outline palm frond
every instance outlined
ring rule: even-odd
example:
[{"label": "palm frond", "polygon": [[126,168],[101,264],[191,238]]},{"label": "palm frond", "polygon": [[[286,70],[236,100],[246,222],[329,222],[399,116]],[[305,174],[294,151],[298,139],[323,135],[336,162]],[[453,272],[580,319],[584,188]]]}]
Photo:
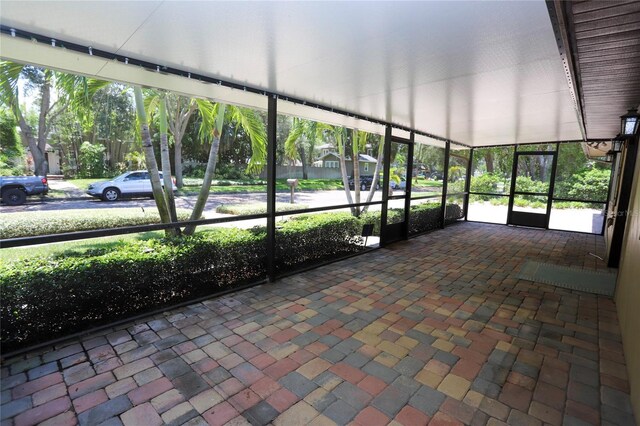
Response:
[{"label": "palm frond", "polygon": [[249,136],[251,142],[252,154],[247,167],[247,172],[259,172],[266,164],[266,150],[267,142],[266,129],[263,121],[260,115],[255,111],[251,109],[243,107],[231,107],[233,121],[239,123]]},{"label": "palm frond", "polygon": [[284,145],[285,149],[285,155],[289,158],[293,160],[299,159],[299,156],[296,143],[301,137],[305,131],[304,120],[294,117],[291,129],[289,134],[286,140]]},{"label": "palm frond", "polygon": [[0,87],[2,88],[0,98],[2,104],[12,109],[15,115],[15,109],[19,108],[18,91],[18,82],[24,67],[23,65],[7,61],[2,61],[0,64]]},{"label": "palm frond", "polygon": [[212,137],[215,124],[215,117],[217,113],[217,108],[215,104],[207,100],[201,99],[196,98],[195,101],[197,105],[198,111],[202,120],[200,126],[198,136],[201,141],[210,141]]}]

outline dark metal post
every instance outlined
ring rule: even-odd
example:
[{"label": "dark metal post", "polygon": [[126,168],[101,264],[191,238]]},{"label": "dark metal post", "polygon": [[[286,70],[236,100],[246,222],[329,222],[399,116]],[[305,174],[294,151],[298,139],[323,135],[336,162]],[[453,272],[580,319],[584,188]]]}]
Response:
[{"label": "dark metal post", "polygon": [[550,216],[554,194],[555,188],[555,179],[558,160],[559,144],[560,143],[556,143],[556,149],[554,153],[553,152],[552,169],[550,179],[550,184],[548,192],[548,198],[546,216],[546,224],[545,229],[549,229]]},{"label": "dark metal post", "polygon": [[448,182],[449,166],[450,146],[450,142],[446,142],[444,157],[443,185],[442,186],[442,198],[441,207],[442,211],[441,220],[442,220],[440,227],[444,229],[446,221],[446,208],[447,194]]},{"label": "dark metal post", "polygon": [[411,196],[411,190],[413,174],[413,165],[414,147],[415,137],[414,132],[410,132],[410,142],[408,145],[408,153],[407,164],[405,194],[404,222],[405,224],[403,232],[404,233],[403,237],[405,240],[408,239],[409,235]]},{"label": "dark metal post", "polygon": [[383,158],[384,164],[384,171],[382,193],[383,197],[382,198],[381,214],[380,231],[380,246],[383,247],[386,242],[385,233],[384,231],[386,226],[390,178],[390,167],[391,145],[392,131],[391,126],[386,126],[384,141],[384,154]]},{"label": "dark metal post", "polygon": [[470,187],[471,177],[473,173],[472,166],[473,166],[474,148],[470,148],[470,153],[466,176],[464,192],[465,192],[463,205],[464,213],[464,220],[467,221],[469,201],[470,195]]},{"label": "dark metal post", "polygon": [[517,143],[514,148],[511,179],[510,189],[509,196],[508,210],[507,225],[511,224],[511,216],[514,203],[515,194],[514,194],[516,186],[516,179],[518,167],[518,162],[519,156]]},{"label": "dark metal post", "polygon": [[608,267],[618,268],[622,252],[622,248],[628,216],[632,213],[628,211],[630,201],[635,168],[638,151],[639,139],[638,135],[628,139],[622,177],[622,181],[620,185],[616,214],[608,259]]},{"label": "dark metal post", "polygon": [[267,233],[267,244],[266,248],[267,264],[267,274],[269,281],[273,282],[276,276],[275,265],[275,230],[276,218],[275,214],[276,210],[276,156],[277,134],[277,95],[269,95],[268,100],[267,133]]},{"label": "dark metal post", "polygon": [[612,192],[613,188],[612,187],[616,170],[616,164],[620,162],[618,157],[622,153],[617,153],[614,160],[611,164],[611,169],[607,195],[604,212],[604,219],[602,225],[601,230],[599,235],[603,236],[607,225],[607,221],[609,217],[610,205]]}]

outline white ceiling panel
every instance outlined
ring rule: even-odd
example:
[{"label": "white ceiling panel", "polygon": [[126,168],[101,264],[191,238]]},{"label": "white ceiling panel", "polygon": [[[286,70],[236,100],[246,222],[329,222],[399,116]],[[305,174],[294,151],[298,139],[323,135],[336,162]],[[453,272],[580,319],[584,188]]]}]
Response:
[{"label": "white ceiling panel", "polygon": [[526,2],[479,2],[457,1],[409,2],[237,2],[182,1],[146,2],[3,1],[0,19],[2,24],[152,62],[243,84],[412,128],[475,146],[581,138],[580,129],[544,0]]}]

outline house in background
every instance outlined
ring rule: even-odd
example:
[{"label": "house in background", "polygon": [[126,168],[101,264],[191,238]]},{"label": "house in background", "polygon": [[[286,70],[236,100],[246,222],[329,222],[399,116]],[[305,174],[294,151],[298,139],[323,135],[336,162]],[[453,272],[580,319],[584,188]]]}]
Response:
[{"label": "house in background", "polygon": [[[61,174],[61,156],[60,149],[53,147],[47,143],[45,150],[45,158],[48,165],[47,170],[47,174],[57,175]],[[27,167],[30,172],[34,172],[34,164],[33,157],[31,153],[29,148],[27,146]]]},{"label": "house in background", "polygon": [[[334,152],[328,152],[321,156],[317,161],[313,163],[313,167],[321,167],[340,170],[340,158],[338,153]],[[373,174],[378,160],[367,154],[359,154],[359,167],[360,175],[364,176]],[[353,174],[353,162],[351,158],[347,156],[346,160],[347,174],[352,177]]]}]

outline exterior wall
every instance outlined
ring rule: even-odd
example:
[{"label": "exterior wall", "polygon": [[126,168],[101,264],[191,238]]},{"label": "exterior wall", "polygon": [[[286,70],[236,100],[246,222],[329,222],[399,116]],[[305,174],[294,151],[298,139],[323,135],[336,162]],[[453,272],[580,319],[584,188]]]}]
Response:
[{"label": "exterior wall", "polygon": [[632,192],[629,208],[630,213],[627,217],[626,233],[623,245],[622,256],[619,271],[615,297],[621,331],[630,387],[631,401],[636,419],[640,419],[640,337],[640,317],[637,310],[640,305],[640,184],[640,153],[639,151],[635,171]]},{"label": "exterior wall", "polygon": [[48,166],[49,167],[48,174],[58,175],[61,174],[60,159],[59,151],[54,151],[46,152],[47,156]]}]

